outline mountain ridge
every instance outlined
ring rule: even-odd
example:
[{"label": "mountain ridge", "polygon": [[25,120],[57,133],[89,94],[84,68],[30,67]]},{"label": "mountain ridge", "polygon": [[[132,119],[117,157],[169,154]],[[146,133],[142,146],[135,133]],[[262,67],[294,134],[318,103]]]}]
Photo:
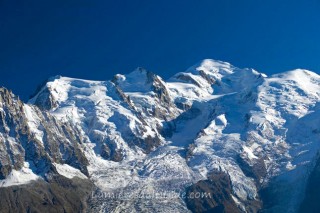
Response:
[{"label": "mountain ridge", "polygon": [[[308,184],[308,175],[317,161],[320,147],[317,142],[320,138],[318,105],[320,101],[320,76],[310,71],[299,69],[269,76],[250,68],[240,69],[226,62],[207,59],[166,80],[155,74],[140,67],[127,75],[118,74],[110,81],[95,81],[56,76],[47,81],[26,105],[3,88],[1,103],[1,129],[0,169],[2,177],[0,183],[9,182],[9,174],[19,174],[14,177],[24,174],[36,175],[30,181],[48,181],[53,174],[69,179],[78,178],[87,179],[93,183],[96,188],[93,193],[122,191],[126,193],[149,193],[156,191],[202,192],[207,190],[217,196],[204,201],[211,204],[206,206],[200,201],[178,197],[174,199],[152,199],[147,206],[144,198],[134,198],[130,200],[104,199],[90,198],[89,207],[94,205],[93,211],[99,210],[113,212],[157,209],[163,212],[172,211],[182,212],[191,211],[197,212],[195,206],[203,211],[213,209],[237,209],[241,212],[256,212],[262,208],[264,212],[280,211],[297,213]],[[213,190],[210,180],[220,180],[221,184],[217,182],[215,188],[227,184],[228,188]],[[275,185],[282,189],[276,192],[272,190]],[[274,205],[268,205],[268,199],[273,199]],[[33,158],[29,153],[42,153]],[[280,202],[288,193],[293,195]],[[35,160],[44,158],[41,164]],[[219,199],[222,192],[224,199]],[[12,185],[20,184],[16,181]]]}]

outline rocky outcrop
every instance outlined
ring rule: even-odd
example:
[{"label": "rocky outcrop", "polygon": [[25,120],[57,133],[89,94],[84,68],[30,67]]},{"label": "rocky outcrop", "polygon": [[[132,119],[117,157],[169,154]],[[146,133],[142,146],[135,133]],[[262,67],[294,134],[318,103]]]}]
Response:
[{"label": "rocky outcrop", "polygon": [[224,212],[231,213],[242,212],[238,208],[235,202],[231,196],[231,182],[227,174],[221,173],[216,172],[209,175],[207,180],[203,180],[198,182],[187,189],[186,197],[186,202],[188,207],[191,211],[196,213],[209,212]]},{"label": "rocky outcrop", "polygon": [[[52,162],[69,164],[74,167],[80,169],[83,173],[88,174],[87,169],[88,162],[81,149],[81,144],[83,141],[76,128],[67,123],[61,123],[45,111],[40,110],[34,106],[28,106],[23,103],[7,89],[3,88],[0,91],[0,126],[2,129],[0,136],[0,176],[2,179],[9,175],[12,169],[18,170],[22,168],[26,161],[34,166],[33,170],[37,174],[44,174],[50,170]],[[29,121],[27,117],[29,113],[32,113],[33,118],[37,124],[30,125]],[[40,139],[35,133],[35,131],[40,132],[42,136]]]},{"label": "rocky outcrop", "polygon": [[38,106],[42,110],[49,110],[58,106],[57,102],[56,101],[52,95],[51,92],[48,87],[45,87],[41,92],[41,93],[34,98],[34,104]]},{"label": "rocky outcrop", "polygon": [[44,212],[53,213],[58,213],[86,212],[88,208],[87,205],[87,200],[90,196],[94,186],[89,180],[75,179],[71,180],[58,175],[53,175],[47,182],[43,181],[37,181],[27,185],[7,187],[5,188],[0,188],[1,199],[0,200],[0,213],[19,212],[24,213],[31,212],[40,213]]},{"label": "rocky outcrop", "polygon": [[142,75],[145,79],[139,79],[139,81],[145,81],[141,83],[148,88],[145,95],[151,97],[155,103],[150,109],[140,105],[140,100],[136,97],[130,97],[130,95],[124,95],[128,92],[136,92],[131,89],[126,88],[126,84],[122,86],[120,76],[115,76],[112,82],[116,85],[118,92],[125,102],[126,102],[130,105],[133,105],[140,109],[135,109],[147,116],[153,116],[157,118],[166,120],[172,118],[177,114],[177,110],[173,101],[170,95],[169,91],[164,82],[159,76],[150,71],[148,71],[142,68],[138,68],[133,72],[137,72]]},{"label": "rocky outcrop", "polygon": [[258,200],[254,200],[248,201],[245,207],[241,206],[237,203],[237,198],[232,195],[232,184],[229,176],[223,172],[213,171],[208,176],[208,180],[202,180],[194,184],[187,188],[186,193],[186,202],[189,209],[193,212],[197,212],[201,213],[206,212],[228,213],[247,212],[257,212],[261,207],[261,202]]}]

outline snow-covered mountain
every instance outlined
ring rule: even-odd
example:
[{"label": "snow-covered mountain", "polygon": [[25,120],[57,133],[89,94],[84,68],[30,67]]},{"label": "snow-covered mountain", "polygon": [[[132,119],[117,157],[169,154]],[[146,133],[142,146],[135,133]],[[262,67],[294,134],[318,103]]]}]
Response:
[{"label": "snow-covered mountain", "polygon": [[[309,192],[316,184],[319,173],[320,127],[320,76],[310,71],[299,69],[274,75],[269,77],[253,69],[240,69],[225,62],[207,59],[166,80],[141,67],[126,75],[119,74],[109,81],[92,81],[58,76],[51,78],[40,87],[32,99],[25,103],[5,88],[0,90],[0,191],[7,200],[0,199],[0,209],[11,211],[22,209],[36,210],[61,209],[65,211],[110,212],[297,212],[311,208],[320,208],[318,203],[306,204],[320,194]],[[32,198],[25,196],[25,192],[36,194]],[[66,192],[75,192],[65,199]],[[17,204],[29,200],[34,201],[27,204]],[[198,194],[206,197],[191,197]]]}]

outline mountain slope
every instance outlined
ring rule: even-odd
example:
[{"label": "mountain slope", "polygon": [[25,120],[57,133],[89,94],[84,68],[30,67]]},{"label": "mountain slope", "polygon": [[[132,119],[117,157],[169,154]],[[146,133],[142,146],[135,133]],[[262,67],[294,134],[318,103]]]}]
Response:
[{"label": "mountain slope", "polygon": [[[110,81],[91,81],[57,76],[48,80],[30,100],[28,104],[24,104],[6,89],[1,89],[0,187],[13,187],[12,185],[30,184],[41,181],[50,185],[56,176],[73,180],[78,178],[82,182],[92,182],[95,187],[87,190],[92,190],[89,198],[87,211],[124,212],[171,212],[187,212],[222,211],[257,212],[260,208],[265,212],[296,212],[306,205],[301,203],[315,176],[311,171],[317,168],[319,145],[319,126],[320,76],[312,72],[299,69],[275,75],[269,77],[252,69],[240,69],[228,63],[207,59],[174,76],[166,81],[152,72],[139,68],[126,75],[117,75]],[[209,195],[199,200],[191,196],[198,193]],[[156,192],[160,198],[154,198]]]}]

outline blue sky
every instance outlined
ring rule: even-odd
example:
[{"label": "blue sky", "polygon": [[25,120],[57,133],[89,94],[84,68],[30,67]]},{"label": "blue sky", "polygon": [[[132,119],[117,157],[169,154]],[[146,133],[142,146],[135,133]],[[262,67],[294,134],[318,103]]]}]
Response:
[{"label": "blue sky", "polygon": [[0,0],[0,85],[8,88],[25,100],[32,94],[38,85],[50,76],[59,75],[97,80],[107,80],[117,73],[127,73],[139,66],[144,67],[166,78],[177,72],[182,71],[204,58],[211,58],[227,61],[238,67],[252,67],[264,73],[271,74],[297,68],[305,68],[320,73],[320,0],[295,1],[276,0],[196,0],[121,0],[117,1],[105,0],[32,0],[28,1],[18,0]]}]

